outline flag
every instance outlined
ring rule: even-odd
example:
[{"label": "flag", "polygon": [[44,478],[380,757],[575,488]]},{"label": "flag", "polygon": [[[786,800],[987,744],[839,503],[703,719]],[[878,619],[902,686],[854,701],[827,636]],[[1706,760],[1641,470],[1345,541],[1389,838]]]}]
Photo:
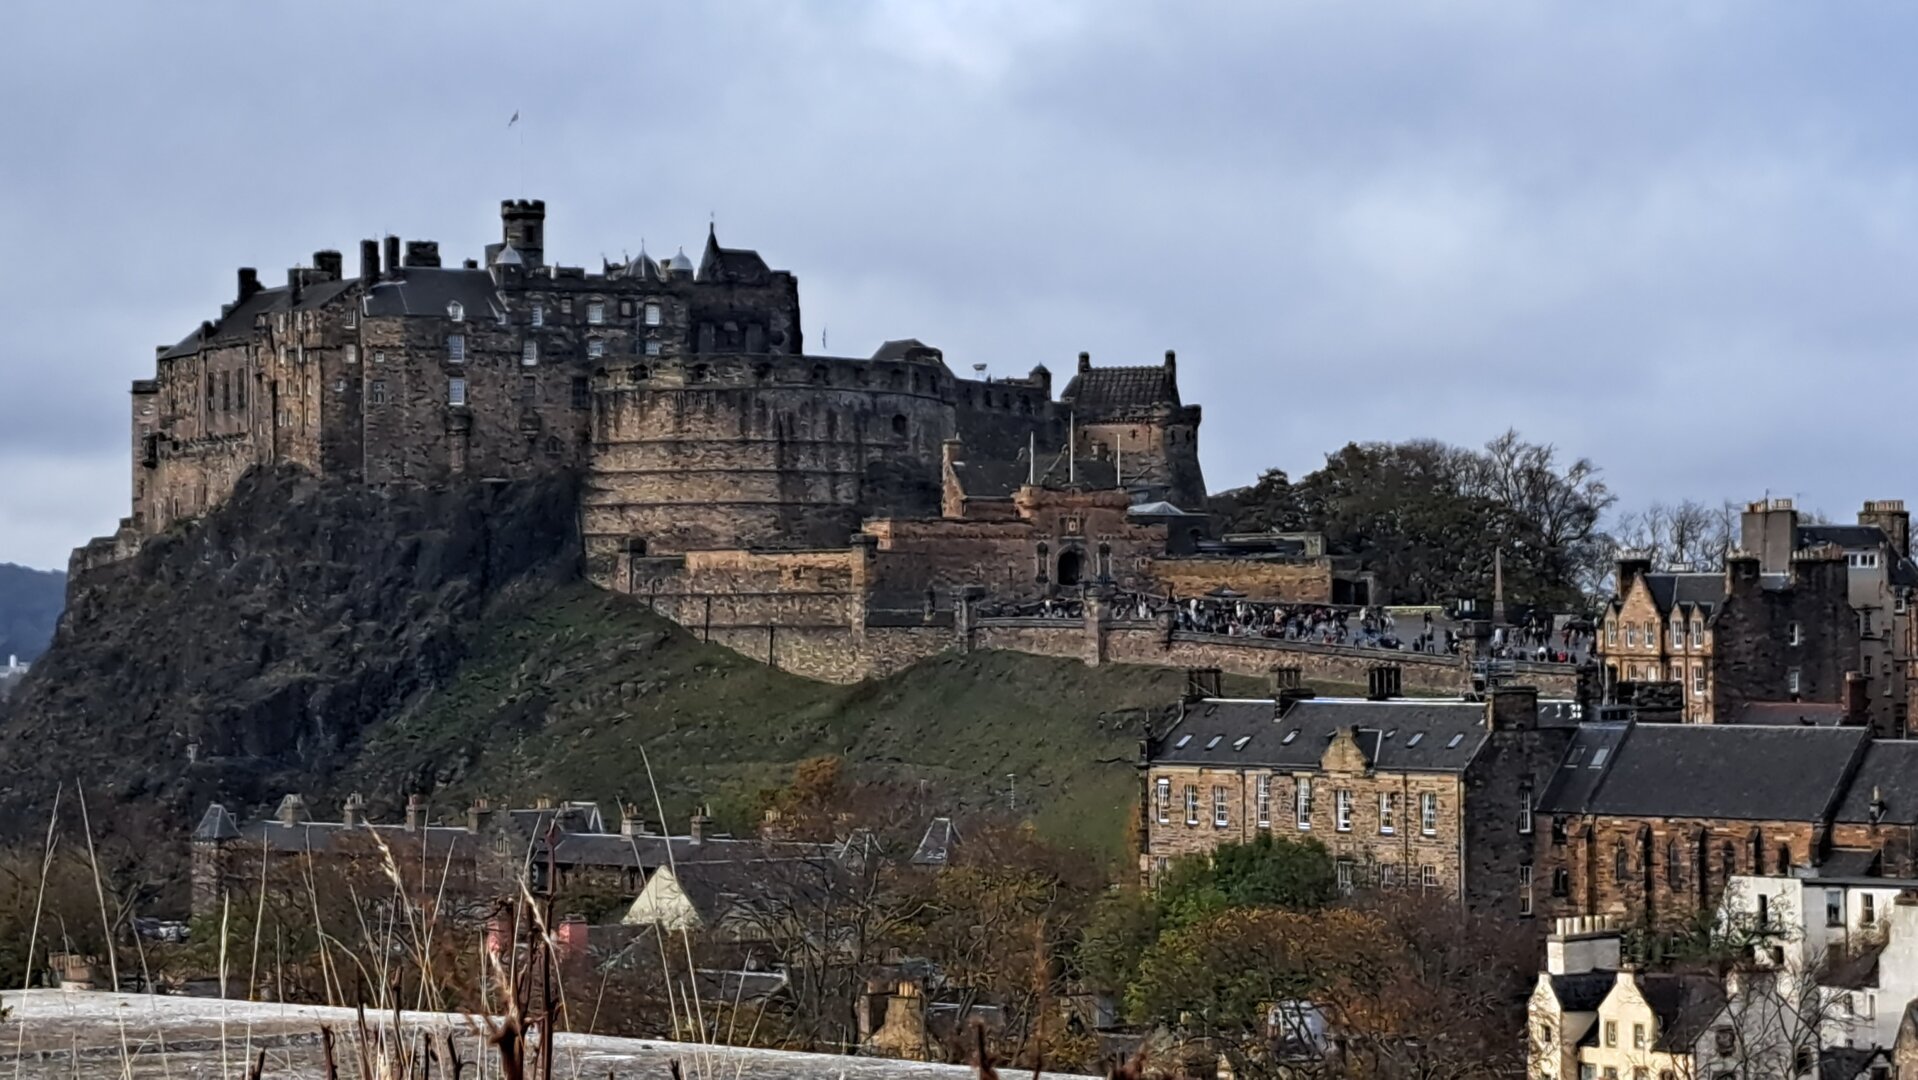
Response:
[{"label": "flag", "polygon": [[518,110],[515,110],[511,117],[507,126],[510,128],[518,122],[520,118],[520,114]]}]

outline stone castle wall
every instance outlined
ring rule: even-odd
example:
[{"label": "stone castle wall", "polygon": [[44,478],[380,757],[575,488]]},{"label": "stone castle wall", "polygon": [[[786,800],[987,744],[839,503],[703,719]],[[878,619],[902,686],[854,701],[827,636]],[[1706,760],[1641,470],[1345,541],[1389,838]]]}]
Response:
[{"label": "stone castle wall", "polygon": [[1254,600],[1268,600],[1295,603],[1332,603],[1334,573],[1330,557],[1302,558],[1290,561],[1241,559],[1219,557],[1190,557],[1186,558],[1156,558],[1151,561],[1149,575],[1178,597],[1200,597],[1222,587],[1228,587]]}]

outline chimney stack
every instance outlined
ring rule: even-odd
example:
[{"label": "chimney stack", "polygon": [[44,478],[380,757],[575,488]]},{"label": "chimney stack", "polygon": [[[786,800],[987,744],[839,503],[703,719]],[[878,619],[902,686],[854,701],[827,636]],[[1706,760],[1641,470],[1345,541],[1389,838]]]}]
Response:
[{"label": "chimney stack", "polygon": [[313,265],[323,281],[339,281],[343,276],[343,258],[340,252],[328,249],[315,252],[313,256]]},{"label": "chimney stack", "polygon": [[467,810],[467,828],[469,832],[477,834],[484,830],[489,822],[493,812],[489,806],[486,798],[481,797],[476,799],[473,805]]},{"label": "chimney stack", "polygon": [[1844,723],[1848,726],[1868,726],[1870,722],[1870,708],[1869,679],[1858,671],[1846,671],[1843,689]]},{"label": "chimney stack", "polygon": [[689,839],[692,844],[697,845],[703,844],[705,839],[705,829],[712,821],[702,808],[695,812],[690,821],[689,832]]},{"label": "chimney stack", "polygon": [[237,298],[236,303],[242,303],[261,290],[261,286],[257,271],[254,267],[240,267],[237,272]]},{"label": "chimney stack", "polygon": [[363,797],[356,792],[348,796],[343,806],[342,815],[342,823],[349,828],[357,827],[365,822]]},{"label": "chimney stack", "polygon": [[646,835],[645,824],[636,805],[621,803],[620,833],[624,836],[641,836]]},{"label": "chimney stack", "polygon": [[1222,677],[1220,669],[1215,667],[1188,669],[1185,697],[1189,702],[1212,698],[1222,698]]},{"label": "chimney stack", "polygon": [[401,265],[401,239],[395,235],[389,235],[383,238],[383,264],[386,277],[396,277]]},{"label": "chimney stack", "polygon": [[1549,975],[1573,975],[1599,971],[1619,970],[1622,966],[1622,935],[1616,916],[1588,915],[1555,919],[1553,932],[1546,939],[1546,968]]},{"label": "chimney stack", "polygon": [[427,808],[423,797],[416,792],[408,796],[405,814],[405,826],[408,831],[415,832],[419,831],[425,827]]},{"label": "chimney stack", "polygon": [[1086,351],[1082,351],[1078,354],[1077,369],[1079,373],[1085,373],[1091,370],[1090,354]]},{"label": "chimney stack", "polygon": [[380,242],[373,239],[363,239],[360,243],[360,257],[359,278],[363,287],[369,287],[380,277]]},{"label": "chimney stack", "polygon": [[441,264],[437,241],[416,240],[406,242],[403,266],[410,267],[438,268]]},{"label": "chimney stack", "polygon": [[1488,693],[1486,708],[1487,730],[1495,731],[1528,730],[1537,726],[1538,704],[1538,690],[1529,686],[1504,685],[1494,688]]},{"label": "chimney stack", "polygon": [[298,793],[288,793],[282,800],[275,815],[282,826],[290,827],[305,822],[307,818],[306,809],[303,798]]},{"label": "chimney stack", "polygon": [[1169,373],[1176,373],[1176,354],[1175,350],[1167,349],[1164,354],[1164,369]]},{"label": "chimney stack", "polygon": [[1896,556],[1907,558],[1910,554],[1910,516],[1902,499],[1866,500],[1858,516],[1858,524],[1866,526],[1876,526],[1885,534]]}]

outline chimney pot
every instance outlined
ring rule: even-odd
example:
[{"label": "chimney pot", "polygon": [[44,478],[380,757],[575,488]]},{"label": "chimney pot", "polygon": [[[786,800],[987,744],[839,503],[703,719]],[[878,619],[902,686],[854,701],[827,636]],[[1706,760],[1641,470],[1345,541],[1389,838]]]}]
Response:
[{"label": "chimney pot", "polygon": [[383,238],[383,263],[385,276],[390,277],[396,276],[401,265],[401,242],[399,237],[395,235],[389,235]]}]

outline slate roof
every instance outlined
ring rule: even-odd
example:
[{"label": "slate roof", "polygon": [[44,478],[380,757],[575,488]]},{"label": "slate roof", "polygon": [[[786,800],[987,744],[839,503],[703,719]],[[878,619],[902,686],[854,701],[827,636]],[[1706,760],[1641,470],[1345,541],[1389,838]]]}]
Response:
[{"label": "slate roof", "polygon": [[1847,823],[1870,823],[1874,791],[1884,804],[1883,821],[1902,824],[1918,824],[1918,741],[1892,740],[1873,740],[1868,747],[1853,780],[1837,810],[1834,820]]},{"label": "slate roof", "polygon": [[952,464],[953,474],[962,492],[971,498],[1008,498],[1027,481],[1029,471],[1026,462],[1025,455],[1022,451],[1017,460],[955,460]]},{"label": "slate roof", "polygon": [[1393,770],[1463,772],[1486,740],[1483,703],[1412,699],[1378,702],[1355,699],[1309,699],[1294,703],[1281,718],[1274,719],[1275,703],[1264,699],[1208,699],[1186,706],[1182,717],[1155,744],[1151,763],[1227,764],[1300,769],[1316,768],[1333,737],[1341,730],[1356,727],[1360,747],[1375,767]]},{"label": "slate roof", "polygon": [[235,820],[221,803],[211,803],[191,836],[192,840],[203,841],[227,840],[237,838],[240,834]]},{"label": "slate roof", "polygon": [[904,360],[911,351],[931,348],[915,338],[887,340],[874,352],[871,358],[874,362]]},{"label": "slate roof", "polygon": [[1616,983],[1616,972],[1596,970],[1586,972],[1548,976],[1555,996],[1562,1010],[1568,1012],[1594,1012]]},{"label": "slate roof", "polygon": [[1888,1065],[1892,1063],[1889,1051],[1884,1048],[1824,1047],[1819,1050],[1818,1072],[1820,1080],[1853,1080],[1865,1074],[1874,1063],[1881,1061]]},{"label": "slate roof", "polygon": [[560,865],[638,868],[650,870],[673,863],[683,864],[733,862],[763,859],[776,855],[824,854],[829,850],[826,845],[768,842],[755,839],[707,838],[695,843],[690,837],[667,837],[659,835],[625,835],[617,833],[581,833],[563,833],[552,846],[552,858]]},{"label": "slate roof", "polygon": [[1843,724],[1847,716],[1845,706],[1836,703],[1784,702],[1752,702],[1746,704],[1739,713],[1736,723],[1752,725],[1822,726],[1831,727]]},{"label": "slate roof", "polygon": [[1859,878],[1875,876],[1879,865],[1879,854],[1875,849],[1837,848],[1829,852],[1816,868],[1816,877],[1827,879]]},{"label": "slate roof", "polygon": [[1661,613],[1669,613],[1675,604],[1701,606],[1709,610],[1722,601],[1725,595],[1725,578],[1721,573],[1658,573],[1645,575],[1645,581],[1655,605]]},{"label": "slate roof", "polygon": [[1648,973],[1638,976],[1638,989],[1657,1019],[1658,1035],[1654,1048],[1661,1051],[1690,1050],[1703,1033],[1723,1012],[1726,1002],[1723,986],[1711,977],[1691,974]]},{"label": "slate roof", "polygon": [[830,862],[804,859],[764,859],[680,864],[661,872],[674,874],[674,880],[704,924],[709,926],[737,912],[774,913],[809,895],[829,893],[839,876],[837,865]]},{"label": "slate roof", "polygon": [[944,866],[948,864],[961,838],[952,820],[947,817],[937,817],[932,820],[910,860],[915,865]]},{"label": "slate roof", "polygon": [[1061,406],[1075,415],[1079,423],[1123,418],[1164,405],[1179,406],[1180,401],[1174,373],[1161,366],[1096,368],[1077,373],[1060,394]]},{"label": "slate roof", "polygon": [[1794,550],[1821,544],[1833,544],[1848,550],[1877,548],[1886,543],[1887,539],[1881,528],[1874,525],[1845,525],[1818,524],[1797,526],[1794,537]]},{"label": "slate roof", "polygon": [[721,247],[716,240],[716,229],[709,227],[709,236],[697,274],[699,281],[708,281],[720,278],[745,282],[759,282],[770,276],[770,267],[756,251],[748,249],[730,249]]},{"label": "slate roof", "polygon": [[1629,817],[1676,817],[1751,820],[1820,821],[1835,804],[1869,738],[1865,728],[1842,728],[1638,723],[1630,726],[1584,725],[1540,802],[1541,811]]},{"label": "slate roof", "polygon": [[371,317],[416,316],[446,318],[448,302],[457,301],[464,307],[466,319],[498,318],[505,313],[505,301],[500,295],[490,272],[482,269],[431,267],[411,267],[400,270],[398,278],[376,282],[364,302],[365,313]]},{"label": "slate roof", "polygon": [[357,285],[357,278],[303,285],[298,302],[293,302],[291,290],[284,286],[261,289],[213,322],[212,334],[204,336],[198,327],[159,357],[165,359],[194,354],[207,344],[222,344],[249,340],[254,332],[254,325],[259,316],[299,310],[311,310],[325,305]]},{"label": "slate roof", "polygon": [[245,849],[260,849],[287,854],[313,853],[323,854],[358,843],[370,851],[376,848],[372,838],[375,833],[402,859],[422,851],[433,858],[443,858],[450,850],[461,857],[474,850],[481,838],[460,826],[430,826],[410,831],[402,824],[364,824],[351,826],[337,822],[305,822],[288,826],[275,821],[260,821],[241,827],[236,846]]}]

